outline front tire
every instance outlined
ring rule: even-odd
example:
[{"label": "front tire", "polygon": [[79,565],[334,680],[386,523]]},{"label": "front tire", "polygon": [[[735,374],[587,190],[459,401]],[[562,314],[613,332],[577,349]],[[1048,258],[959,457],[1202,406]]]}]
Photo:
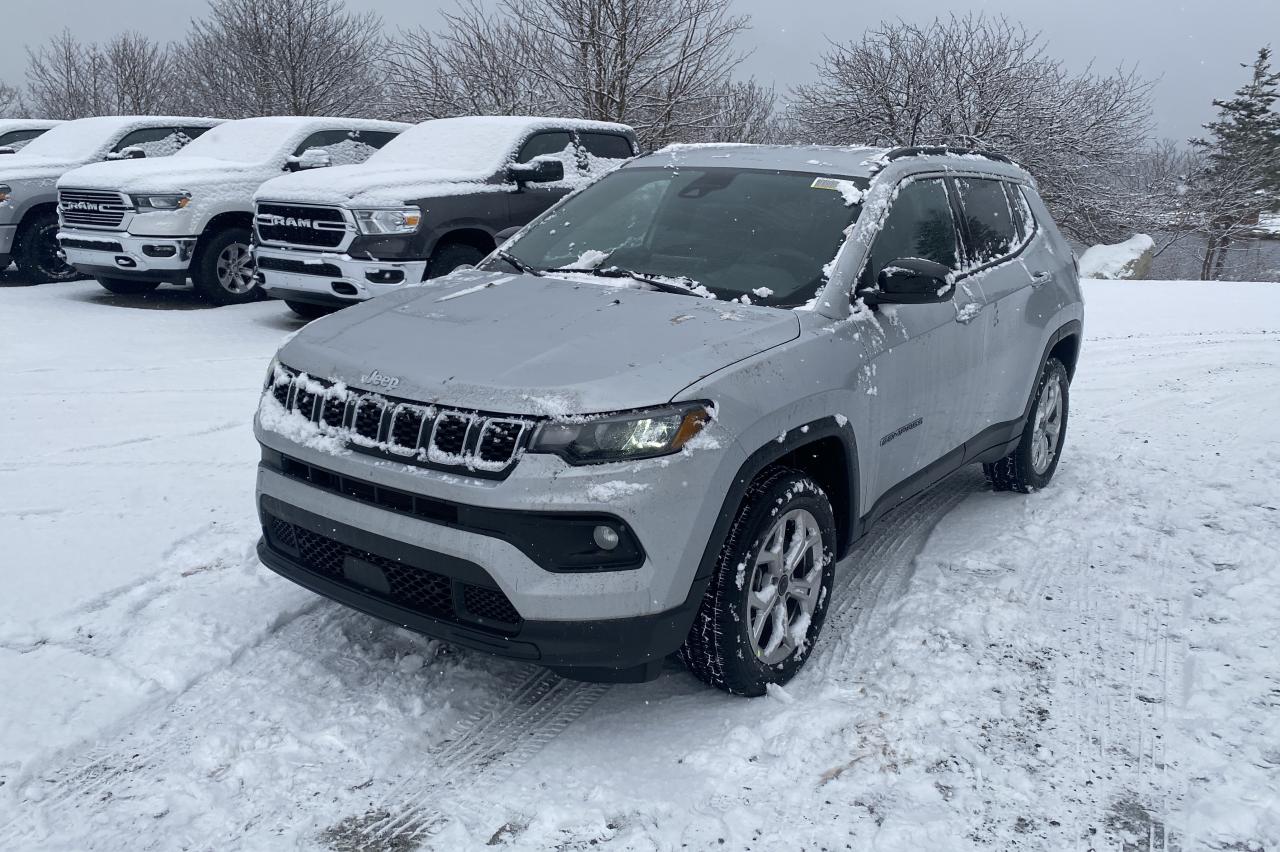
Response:
[{"label": "front tire", "polygon": [[97,281],[105,289],[115,294],[124,295],[134,295],[143,294],[153,291],[158,287],[160,282],[103,277],[97,277]]},{"label": "front tire", "polygon": [[315,319],[330,314],[339,308],[298,301],[289,300],[285,300],[285,304],[297,315],[306,319]]},{"label": "front tire", "polygon": [[1012,453],[996,462],[983,465],[984,473],[996,491],[1011,491],[1027,493],[1046,487],[1055,473],[1065,441],[1069,403],[1069,375],[1064,365],[1056,358],[1049,358],[1046,362],[1038,382],[1028,418],[1018,445]]},{"label": "front tire", "polygon": [[191,276],[196,292],[215,305],[242,304],[256,300],[262,296],[256,278],[256,266],[253,262],[250,231],[245,227],[235,226],[222,229],[202,240],[191,269]]},{"label": "front tire", "polygon": [[678,653],[690,672],[711,685],[736,695],[755,696],[764,694],[769,684],[786,684],[804,664],[820,632],[829,603],[834,572],[835,524],[830,501],[819,485],[802,472],[780,467],[767,470],[749,487],[728,534],[691,631]]},{"label": "front tire", "polygon": [[473,246],[463,243],[451,243],[437,248],[429,260],[426,269],[425,278],[430,279],[448,274],[463,266],[473,266],[478,263],[486,256],[487,252]]},{"label": "front tire", "polygon": [[24,226],[18,238],[13,258],[22,276],[32,284],[72,281],[83,276],[63,258],[57,240],[59,225],[56,212],[45,212],[37,215]]}]

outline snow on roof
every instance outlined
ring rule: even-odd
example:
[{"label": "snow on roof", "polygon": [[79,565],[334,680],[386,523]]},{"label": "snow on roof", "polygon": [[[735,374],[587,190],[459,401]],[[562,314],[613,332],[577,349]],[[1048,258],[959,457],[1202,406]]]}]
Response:
[{"label": "snow on roof", "polygon": [[0,119],[0,134],[22,130],[51,128],[63,123],[63,121],[47,119]]},{"label": "snow on roof", "polygon": [[620,124],[572,119],[509,116],[471,116],[430,120],[412,127],[371,157],[369,162],[381,167],[426,166],[445,171],[465,172],[479,180],[491,176],[515,154],[520,143],[531,133],[538,130],[562,130],[569,129],[631,134],[631,128]]},{"label": "snow on roof", "polygon": [[841,175],[852,177],[869,177],[874,170],[873,161],[888,151],[883,148],[864,147],[805,145],[767,145],[732,143],[700,143],[696,144],[674,144],[631,162],[627,167],[652,167],[658,165],[683,165],[708,167],[729,166],[744,168],[762,168]]},{"label": "snow on roof", "polygon": [[312,133],[328,130],[341,130],[401,132],[412,126],[405,123],[352,118],[277,116],[242,119],[223,123],[204,134],[173,156],[209,158],[233,162],[260,163],[275,159],[283,152],[290,153]]},{"label": "snow on roof", "polygon": [[41,158],[58,161],[81,162],[100,157],[124,134],[138,129],[169,126],[212,127],[222,123],[222,119],[173,116],[102,116],[75,120],[61,123],[31,142],[22,152],[23,159]]}]

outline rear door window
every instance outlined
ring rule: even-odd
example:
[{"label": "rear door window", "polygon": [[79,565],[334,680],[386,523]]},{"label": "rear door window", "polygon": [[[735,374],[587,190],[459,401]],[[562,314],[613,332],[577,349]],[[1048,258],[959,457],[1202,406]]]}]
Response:
[{"label": "rear door window", "polygon": [[958,268],[958,244],[955,224],[946,186],[941,178],[913,180],[900,188],[881,227],[874,240],[861,280],[861,287],[873,287],[882,269],[893,261],[906,258],[915,258],[933,261],[952,269]]},{"label": "rear door window", "polygon": [[622,135],[594,132],[582,132],[578,134],[582,146],[590,156],[605,159],[626,159],[635,155],[629,140]]},{"label": "rear door window", "polygon": [[572,140],[570,135],[567,131],[538,132],[529,138],[520,149],[516,159],[517,163],[527,163],[540,156],[561,154],[572,145]]},{"label": "rear door window", "polygon": [[1009,200],[1005,193],[1003,181],[977,178],[956,178],[956,184],[963,213],[969,260],[973,266],[987,265],[1009,255],[1021,242]]}]

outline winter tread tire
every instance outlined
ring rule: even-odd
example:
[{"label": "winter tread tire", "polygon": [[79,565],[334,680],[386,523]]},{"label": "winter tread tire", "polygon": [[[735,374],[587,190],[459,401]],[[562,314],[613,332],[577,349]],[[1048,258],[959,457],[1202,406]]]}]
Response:
[{"label": "winter tread tire", "polygon": [[338,308],[298,301],[289,300],[285,300],[285,304],[298,316],[307,319],[316,319],[334,312]]},{"label": "winter tread tire", "polygon": [[464,265],[475,265],[486,256],[487,252],[473,246],[463,243],[450,243],[437,248],[433,253],[426,267],[425,278],[430,279],[445,275]]},{"label": "winter tread tire", "polygon": [[217,269],[219,256],[232,244],[252,245],[249,227],[234,226],[221,229],[201,239],[198,245],[191,268],[191,278],[196,293],[211,303],[220,306],[249,303],[264,297],[261,287],[256,285],[243,293],[236,293],[227,289],[220,283]]},{"label": "winter tread tire", "polygon": [[[1069,410],[1069,375],[1063,363],[1058,358],[1048,358],[1039,378],[1019,444],[1010,454],[995,462],[983,464],[983,472],[995,491],[1012,491],[1025,494],[1046,487],[1055,473],[1066,438]],[[1033,445],[1035,440],[1037,413],[1046,388],[1052,381],[1058,384],[1061,402],[1060,424],[1052,456],[1044,472],[1037,472],[1032,461]]]},{"label": "winter tread tire", "polygon": [[[698,678],[733,695],[762,696],[770,683],[784,685],[798,672],[809,655],[820,632],[830,600],[834,574],[835,521],[830,501],[819,485],[801,471],[784,467],[772,467],[761,473],[748,488],[724,542],[707,589],[691,630],[677,654],[686,667]],[[771,666],[757,659],[750,642],[749,578],[775,518],[797,508],[807,509],[817,521],[822,534],[824,560],[817,603],[803,641],[790,656]]]},{"label": "winter tread tire", "polygon": [[58,249],[56,234],[59,228],[58,215],[52,212],[46,212],[37,215],[25,224],[19,233],[14,247],[13,260],[23,278],[32,284],[39,284],[71,281],[83,277],[75,268],[59,258],[56,253]]}]

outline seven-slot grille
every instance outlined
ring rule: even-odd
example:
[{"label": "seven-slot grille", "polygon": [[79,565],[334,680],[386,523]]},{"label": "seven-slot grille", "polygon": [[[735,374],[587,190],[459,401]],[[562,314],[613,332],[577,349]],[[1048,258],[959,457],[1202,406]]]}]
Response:
[{"label": "seven-slot grille", "polygon": [[419,404],[389,398],[379,394],[337,385],[280,366],[271,382],[270,393],[281,406],[319,425],[326,432],[337,433],[356,447],[384,453],[424,466],[465,469],[482,474],[503,475],[511,467],[527,442],[537,421]]},{"label": "seven-slot grille", "polygon": [[258,235],[263,242],[281,243],[312,248],[338,248],[348,236],[348,225],[341,209],[334,207],[324,207],[263,202],[258,204],[255,220]]},{"label": "seven-slot grille", "polygon": [[64,224],[109,229],[118,229],[121,225],[125,214],[134,210],[133,206],[129,200],[117,192],[90,190],[67,189],[59,191],[59,208]]}]

